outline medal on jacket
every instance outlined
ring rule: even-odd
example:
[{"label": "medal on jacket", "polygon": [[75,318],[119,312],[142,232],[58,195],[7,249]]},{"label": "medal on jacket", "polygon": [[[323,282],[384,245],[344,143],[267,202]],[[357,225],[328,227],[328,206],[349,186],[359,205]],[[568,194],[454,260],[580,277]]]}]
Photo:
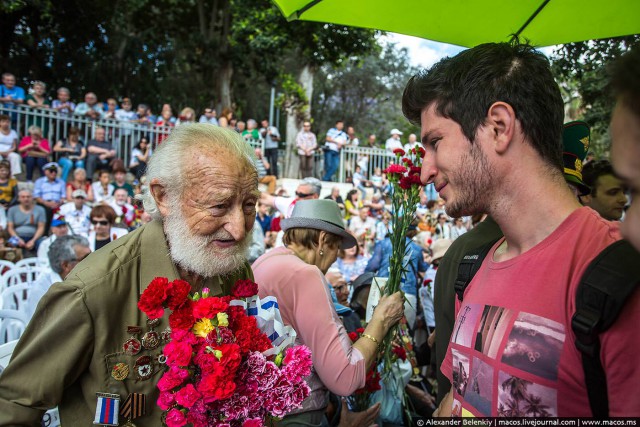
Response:
[{"label": "medal on jacket", "polygon": [[145,333],[142,338],[142,345],[145,349],[150,350],[157,348],[160,343],[160,335],[152,329],[160,322],[160,319],[148,319],[147,323],[148,323],[150,330]]},{"label": "medal on jacket", "polygon": [[146,395],[139,393],[130,393],[122,406],[120,413],[127,421],[122,427],[136,427],[132,420],[146,414],[145,413],[146,401]]},{"label": "medal on jacket", "polygon": [[116,394],[104,393],[100,392],[96,393],[97,399],[97,403],[94,421],[93,424],[107,426],[118,426],[119,405],[120,401],[120,396]]},{"label": "medal on jacket", "polygon": [[135,355],[139,353],[141,349],[141,342],[135,336],[141,332],[141,328],[137,326],[128,326],[127,331],[131,336],[123,345],[123,350],[127,355],[131,356]]},{"label": "medal on jacket", "polygon": [[143,381],[149,379],[153,375],[153,371],[152,358],[149,356],[140,356],[136,361],[134,366],[134,370],[139,380]]},{"label": "medal on jacket", "polygon": [[130,371],[129,365],[125,364],[127,363],[119,362],[121,363],[118,363],[112,368],[111,375],[114,379],[118,381],[122,381],[127,378]]}]

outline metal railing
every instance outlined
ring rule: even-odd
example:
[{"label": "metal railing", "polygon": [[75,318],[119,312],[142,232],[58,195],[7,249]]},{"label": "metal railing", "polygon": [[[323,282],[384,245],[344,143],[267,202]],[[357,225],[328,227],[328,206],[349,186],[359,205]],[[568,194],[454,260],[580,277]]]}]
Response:
[{"label": "metal railing", "polygon": [[[53,148],[56,142],[67,138],[70,127],[77,127],[80,131],[80,137],[84,144],[94,137],[95,128],[100,127],[105,129],[107,140],[111,141],[118,157],[123,159],[125,166],[129,166],[132,148],[145,136],[150,141],[153,149],[169,135],[173,127],[160,126],[108,119],[91,120],[82,116],[60,114],[55,110],[47,108],[33,108],[26,106],[20,106],[13,108],[2,107],[0,103],[0,113],[10,115],[12,119],[12,127],[22,137],[28,134],[27,130],[29,126],[36,125],[42,129],[44,138],[48,139],[52,152],[52,158],[56,158]],[[384,169],[395,160],[395,156],[385,149],[356,146],[345,146],[340,152],[340,160],[337,178],[339,182],[347,182],[355,171],[356,165],[360,164],[370,177],[376,168]],[[315,159],[314,176],[321,177],[324,167],[324,154],[320,148],[314,155]],[[246,140],[254,148],[261,148],[264,154],[264,140]],[[284,150],[279,150],[280,162],[284,160]],[[280,165],[279,170],[284,170],[284,165]]]},{"label": "metal railing", "polygon": [[123,160],[126,167],[130,164],[131,150],[143,137],[147,138],[154,148],[169,135],[173,127],[158,126],[150,124],[145,124],[121,121],[114,119],[104,119],[92,120],[81,116],[60,114],[55,110],[47,108],[33,108],[25,106],[19,106],[15,108],[7,108],[0,105],[0,113],[9,115],[12,120],[12,127],[22,137],[28,135],[28,128],[33,125],[41,127],[43,138],[48,140],[52,153],[52,158],[56,158],[53,148],[56,142],[67,138],[70,127],[77,127],[80,131],[80,140],[86,145],[88,141],[94,137],[95,128],[100,127],[105,129],[106,139],[111,141],[118,157]]}]

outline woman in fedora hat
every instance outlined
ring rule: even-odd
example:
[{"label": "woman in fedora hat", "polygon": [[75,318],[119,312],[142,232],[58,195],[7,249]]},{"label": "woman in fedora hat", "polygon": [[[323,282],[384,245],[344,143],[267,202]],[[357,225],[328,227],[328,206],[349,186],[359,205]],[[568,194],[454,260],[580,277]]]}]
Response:
[{"label": "woman in fedora hat", "polygon": [[365,384],[366,373],[374,362],[382,341],[389,329],[399,321],[403,314],[403,301],[400,293],[381,298],[367,327],[359,340],[352,344],[336,313],[324,274],[337,258],[338,250],[349,248],[357,244],[356,239],[346,231],[337,204],[331,200],[305,200],[297,202],[290,218],[282,220],[285,247],[277,248],[260,257],[252,266],[261,297],[276,296],[284,323],[292,326],[297,332],[297,340],[312,349],[314,368],[308,380],[311,392],[301,409],[284,418],[278,425],[297,425],[320,426],[327,425],[324,413],[328,403],[326,389],[340,396],[348,396]]}]

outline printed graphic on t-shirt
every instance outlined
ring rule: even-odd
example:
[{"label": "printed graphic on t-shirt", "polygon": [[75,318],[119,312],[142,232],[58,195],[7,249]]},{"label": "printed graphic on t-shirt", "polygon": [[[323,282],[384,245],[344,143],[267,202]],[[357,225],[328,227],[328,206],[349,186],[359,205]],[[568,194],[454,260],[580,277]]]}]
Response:
[{"label": "printed graphic on t-shirt", "polygon": [[556,389],[540,385],[506,373],[501,371],[499,375],[498,406],[498,411],[497,416],[502,417],[553,417],[557,416],[557,410],[556,403],[557,394]]},{"label": "printed graphic on t-shirt", "polygon": [[503,416],[510,417],[533,416],[557,416],[557,382],[560,357],[566,336],[564,326],[556,321],[532,314],[495,306],[476,304],[465,304],[459,311],[451,339],[452,378],[454,397],[452,412],[453,416]]}]

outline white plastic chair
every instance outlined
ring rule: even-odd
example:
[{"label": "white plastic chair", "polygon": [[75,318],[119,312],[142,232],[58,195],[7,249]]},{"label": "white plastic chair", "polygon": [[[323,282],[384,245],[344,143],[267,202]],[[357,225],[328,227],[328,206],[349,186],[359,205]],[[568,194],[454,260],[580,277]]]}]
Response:
[{"label": "white plastic chair", "polygon": [[25,267],[41,267],[40,262],[37,257],[28,257],[30,258],[25,258],[16,262],[14,266],[18,268]]},{"label": "white plastic chair", "polygon": [[20,338],[25,329],[28,322],[26,314],[17,310],[7,309],[0,309],[0,345]]},{"label": "white plastic chair", "polygon": [[0,295],[0,301],[2,301],[1,309],[10,309],[17,310],[23,313],[28,317],[32,310],[28,303],[28,297],[32,287],[32,283],[23,283],[5,288]]},{"label": "white plastic chair", "polygon": [[16,339],[0,345],[0,373],[7,366],[9,362],[14,349],[18,342],[18,340]]},{"label": "white plastic chair", "polygon": [[34,283],[40,275],[48,270],[43,267],[26,266],[28,267],[16,267],[4,273],[0,278],[0,293],[9,287],[24,283]]},{"label": "white plastic chair", "polygon": [[8,269],[7,271],[12,269],[16,266],[15,265],[13,262],[6,260],[0,260],[0,272],[5,271],[3,270]]}]

